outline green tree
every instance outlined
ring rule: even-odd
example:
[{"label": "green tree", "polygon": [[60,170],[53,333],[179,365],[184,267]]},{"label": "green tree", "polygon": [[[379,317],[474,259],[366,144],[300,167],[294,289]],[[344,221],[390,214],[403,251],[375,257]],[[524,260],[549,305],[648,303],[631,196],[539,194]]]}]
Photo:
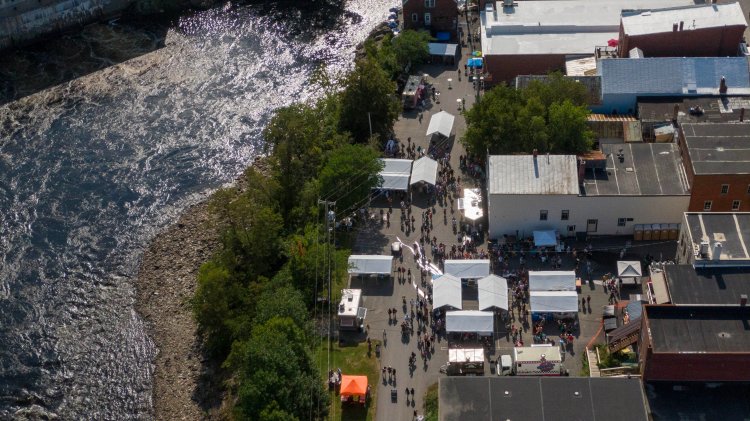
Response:
[{"label": "green tree", "polygon": [[380,182],[379,172],[382,168],[382,162],[378,159],[379,155],[375,150],[370,147],[362,145],[346,145],[331,152],[325,165],[320,172],[319,178],[321,195],[329,200],[336,201],[336,213],[351,212],[362,206],[362,201],[370,195],[372,188],[377,187]]},{"label": "green tree", "polygon": [[587,90],[582,84],[572,79],[564,77],[561,72],[552,72],[543,80],[534,80],[522,91],[527,98],[535,97],[541,99],[546,109],[554,103],[558,103],[567,100],[571,101],[574,105],[583,106],[587,105]]},{"label": "green tree", "polygon": [[353,71],[348,74],[344,81],[344,89],[341,95],[340,108],[340,128],[351,133],[354,139],[359,142],[366,142],[370,137],[369,125],[371,121],[373,135],[377,135],[382,139],[390,133],[399,111],[399,103],[395,96],[396,90],[396,84],[391,80],[385,70],[373,59],[369,57],[357,62]]},{"label": "green tree", "polygon": [[554,153],[582,153],[590,150],[592,145],[593,135],[587,124],[587,119],[589,112],[586,108],[574,105],[571,101],[566,100],[560,103],[553,103],[549,109],[549,122],[548,127],[550,151]]},{"label": "green tree", "polygon": [[429,50],[428,45],[432,38],[429,32],[422,30],[418,31],[412,30],[405,30],[392,40],[394,52],[399,66],[403,69],[410,64],[414,66],[424,63],[429,57]]},{"label": "green tree", "polygon": [[519,123],[517,116],[523,103],[520,92],[514,89],[504,86],[498,86],[489,91],[470,109],[466,112],[467,130],[462,140],[469,153],[483,156],[488,151],[495,154],[504,154],[522,151],[524,147],[521,136],[521,130],[523,126]]}]

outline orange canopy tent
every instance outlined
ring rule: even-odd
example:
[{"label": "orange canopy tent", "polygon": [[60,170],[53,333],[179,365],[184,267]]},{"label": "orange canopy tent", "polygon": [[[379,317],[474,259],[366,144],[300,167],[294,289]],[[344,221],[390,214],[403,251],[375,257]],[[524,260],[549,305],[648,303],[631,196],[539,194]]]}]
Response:
[{"label": "orange canopy tent", "polygon": [[341,381],[340,392],[340,396],[363,396],[367,393],[368,380],[366,376],[342,375]]}]

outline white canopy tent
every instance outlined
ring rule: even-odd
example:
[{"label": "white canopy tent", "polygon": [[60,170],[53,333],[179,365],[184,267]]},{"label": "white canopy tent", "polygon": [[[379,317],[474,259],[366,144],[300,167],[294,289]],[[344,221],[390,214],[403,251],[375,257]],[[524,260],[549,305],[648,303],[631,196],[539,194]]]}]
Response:
[{"label": "white canopy tent", "polygon": [[430,136],[437,133],[445,137],[450,137],[455,117],[455,116],[444,111],[441,111],[431,117],[428,127],[426,135]]},{"label": "white canopy tent", "polygon": [[643,276],[642,273],[641,263],[638,261],[617,261],[617,269],[618,277],[639,277]]},{"label": "white canopy tent", "polygon": [[576,291],[576,276],[575,271],[529,271],[529,291]]},{"label": "white canopy tent", "polygon": [[484,362],[484,348],[471,349],[473,348],[450,348],[449,351],[449,356],[448,361],[452,363],[456,363],[471,362],[475,363],[480,362]]},{"label": "white canopy tent", "polygon": [[494,307],[508,311],[508,288],[506,279],[495,275],[490,275],[478,280],[478,294],[479,310],[486,310]]},{"label": "white canopy tent", "polygon": [[383,164],[383,168],[379,174],[383,180],[379,188],[387,190],[408,190],[409,184],[409,180],[411,173],[412,161],[407,159],[395,159],[387,158],[381,160]]},{"label": "white canopy tent", "polygon": [[483,209],[481,203],[481,194],[479,189],[464,189],[464,198],[457,198],[457,206],[459,210],[463,211],[463,215],[467,220],[475,221],[483,216]]},{"label": "white canopy tent", "polygon": [[457,44],[439,43],[428,43],[429,54],[434,56],[438,56],[455,57],[457,52],[458,46]]},{"label": "white canopy tent", "polygon": [[424,182],[432,185],[436,184],[438,165],[437,161],[425,156],[415,161],[412,168],[410,185],[420,182]]},{"label": "white canopy tent", "polygon": [[480,260],[467,259],[465,260],[445,260],[444,267],[444,273],[449,274],[461,279],[473,279],[482,278],[488,276],[490,272],[490,261],[486,259]]},{"label": "white canopy tent", "polygon": [[557,246],[557,236],[555,230],[545,230],[541,231],[533,231],[534,244],[538,247],[553,246]]},{"label": "white canopy tent", "polygon": [[446,332],[461,332],[476,333],[488,335],[492,334],[494,329],[494,316],[492,312],[480,311],[470,310],[472,311],[452,311],[446,312]]},{"label": "white canopy tent", "polygon": [[530,308],[532,313],[576,313],[578,310],[578,294],[574,291],[530,291]]},{"label": "white canopy tent", "polygon": [[461,283],[460,279],[449,274],[444,274],[433,281],[433,308],[452,307],[456,309],[462,309],[462,296]]},{"label": "white canopy tent", "polygon": [[368,274],[389,275],[392,270],[392,266],[393,256],[377,255],[351,255],[348,260],[348,274],[364,275]]}]

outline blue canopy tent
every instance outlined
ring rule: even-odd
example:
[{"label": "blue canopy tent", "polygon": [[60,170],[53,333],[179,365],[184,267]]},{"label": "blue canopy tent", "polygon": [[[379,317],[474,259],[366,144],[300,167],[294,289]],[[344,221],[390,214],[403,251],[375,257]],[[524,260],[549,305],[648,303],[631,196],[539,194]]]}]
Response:
[{"label": "blue canopy tent", "polygon": [[483,66],[483,59],[478,57],[476,58],[469,58],[467,61],[467,66],[473,68],[482,68]]}]

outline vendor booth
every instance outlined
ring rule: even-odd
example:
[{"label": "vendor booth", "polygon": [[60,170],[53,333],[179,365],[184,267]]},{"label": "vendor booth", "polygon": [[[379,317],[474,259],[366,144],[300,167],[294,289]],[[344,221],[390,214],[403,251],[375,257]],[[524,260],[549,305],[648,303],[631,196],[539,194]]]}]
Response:
[{"label": "vendor booth", "polygon": [[[429,54],[433,62],[441,62],[449,64],[454,64],[457,60],[459,50],[457,44],[441,43],[428,43]],[[449,39],[444,40],[448,41]]]},{"label": "vendor booth", "polygon": [[408,78],[402,94],[403,109],[411,109],[415,108],[423,96],[424,86],[423,78],[421,76],[413,75]]},{"label": "vendor booth", "polygon": [[642,269],[640,261],[617,261],[617,270],[618,276],[623,284],[639,285],[642,275]]},{"label": "vendor booth", "polygon": [[342,289],[342,297],[338,307],[339,330],[356,330],[364,326],[364,320],[366,316],[367,309],[360,306],[361,302],[362,290],[358,289]]},{"label": "vendor booth", "polygon": [[575,271],[529,271],[529,291],[576,291],[576,275]]},{"label": "vendor booth", "polygon": [[455,309],[462,309],[462,296],[461,283],[460,279],[449,274],[444,274],[437,278],[433,282],[433,308],[438,309],[444,307],[451,307]]},{"label": "vendor booth", "polygon": [[484,348],[453,348],[449,349],[448,358],[448,365],[446,373],[448,375],[484,375]]},{"label": "vendor booth", "polygon": [[339,394],[342,402],[352,402],[364,404],[368,393],[368,381],[367,376],[343,375],[341,377],[341,384]]},{"label": "vendor booth", "polygon": [[462,260],[445,260],[444,267],[444,273],[449,274],[461,279],[477,279],[485,277],[490,274],[490,261],[486,259],[466,259]]},{"label": "vendor booth", "polygon": [[438,134],[446,138],[450,137],[452,132],[452,128],[454,123],[455,116],[444,111],[440,111],[432,116],[430,120],[426,134],[427,136],[431,136],[434,134]]},{"label": "vendor booth", "polygon": [[479,189],[464,189],[464,198],[457,198],[457,206],[460,212],[461,211],[464,218],[470,221],[474,222],[483,216],[483,210],[482,206],[481,193]]},{"label": "vendor booth", "polygon": [[551,320],[554,319],[569,319],[576,318],[578,310],[578,294],[574,291],[530,291],[529,295],[529,299],[532,321],[537,321],[541,319]]},{"label": "vendor booth", "polygon": [[498,309],[507,311],[509,306],[508,303],[508,288],[506,279],[496,275],[490,275],[478,280],[478,294],[479,310]]},{"label": "vendor booth", "polygon": [[382,183],[375,188],[386,190],[392,190],[407,191],[409,186],[409,180],[411,173],[412,161],[407,159],[399,159],[387,158],[381,160],[383,167],[379,174],[382,179]]},{"label": "vendor booth", "polygon": [[555,230],[545,230],[541,231],[533,231],[534,246],[538,247],[553,247],[557,245],[557,234]]},{"label": "vendor booth", "polygon": [[390,276],[392,269],[393,256],[375,255],[351,255],[348,260],[348,273],[352,275],[369,275]]},{"label": "vendor booth", "polygon": [[446,312],[446,332],[451,333],[475,333],[484,336],[491,336],[494,330],[494,316],[492,312],[468,310],[464,311],[452,311]]},{"label": "vendor booth", "polygon": [[411,180],[410,184],[413,185],[420,182],[423,182],[434,186],[436,183],[438,169],[438,165],[437,161],[425,156],[413,162],[411,176]]}]

